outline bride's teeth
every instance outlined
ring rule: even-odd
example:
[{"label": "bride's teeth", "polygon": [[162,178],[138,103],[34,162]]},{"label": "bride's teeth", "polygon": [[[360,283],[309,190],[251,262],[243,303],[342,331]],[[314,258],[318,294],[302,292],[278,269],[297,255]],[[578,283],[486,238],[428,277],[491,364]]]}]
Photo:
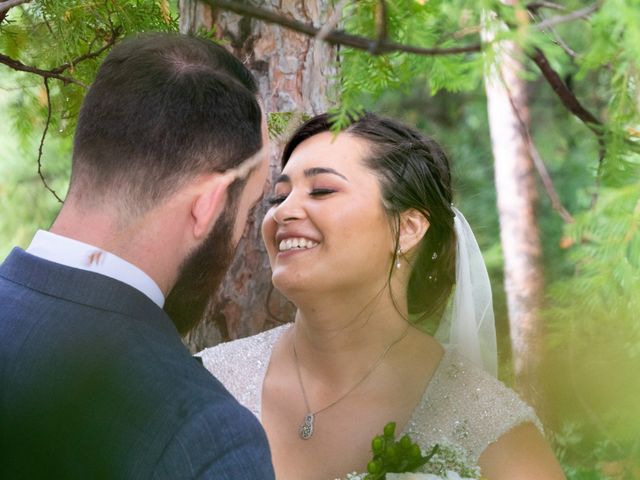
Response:
[{"label": "bride's teeth", "polygon": [[280,251],[287,251],[293,249],[307,249],[312,248],[318,245],[318,243],[312,240],[303,238],[291,238],[289,239],[285,239],[280,242],[278,247]]}]

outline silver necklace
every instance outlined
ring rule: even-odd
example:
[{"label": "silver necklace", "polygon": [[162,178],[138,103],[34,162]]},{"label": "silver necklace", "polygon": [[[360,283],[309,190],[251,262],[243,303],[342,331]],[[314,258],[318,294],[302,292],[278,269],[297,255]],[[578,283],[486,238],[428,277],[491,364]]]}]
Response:
[{"label": "silver necklace", "polygon": [[299,428],[299,435],[301,439],[306,440],[312,437],[314,430],[314,425],[315,417],[320,413],[330,408],[345,398],[367,379],[381,362],[385,356],[393,346],[400,342],[407,334],[410,326],[408,325],[400,336],[389,344],[377,358],[362,378],[359,380],[349,389],[337,399],[328,405],[318,410],[314,411],[310,408],[306,392],[304,386],[300,370],[298,357],[295,346],[295,340],[293,344],[294,362],[307,413],[304,418],[303,422]]}]

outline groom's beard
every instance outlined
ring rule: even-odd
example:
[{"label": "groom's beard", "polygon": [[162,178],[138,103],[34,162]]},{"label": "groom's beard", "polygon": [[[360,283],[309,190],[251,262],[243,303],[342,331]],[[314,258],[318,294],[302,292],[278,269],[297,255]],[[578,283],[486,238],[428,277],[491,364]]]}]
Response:
[{"label": "groom's beard", "polygon": [[235,249],[233,242],[233,234],[236,215],[236,201],[228,205],[216,222],[212,231],[201,245],[194,250],[183,263],[176,283],[166,299],[164,309],[170,317],[181,335],[185,334],[195,327],[202,318],[209,302],[215,293],[234,257]]}]

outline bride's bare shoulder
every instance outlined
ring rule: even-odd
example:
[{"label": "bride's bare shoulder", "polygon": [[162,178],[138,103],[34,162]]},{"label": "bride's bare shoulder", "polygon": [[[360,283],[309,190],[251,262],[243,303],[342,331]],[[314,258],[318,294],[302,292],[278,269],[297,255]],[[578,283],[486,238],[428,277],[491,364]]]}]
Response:
[{"label": "bride's bare shoulder", "polygon": [[479,463],[483,476],[495,480],[509,480],[515,478],[525,480],[535,480],[543,478],[547,480],[564,480],[565,476],[548,443],[533,423],[527,422],[514,427],[503,435],[494,443],[488,446],[479,459]]}]

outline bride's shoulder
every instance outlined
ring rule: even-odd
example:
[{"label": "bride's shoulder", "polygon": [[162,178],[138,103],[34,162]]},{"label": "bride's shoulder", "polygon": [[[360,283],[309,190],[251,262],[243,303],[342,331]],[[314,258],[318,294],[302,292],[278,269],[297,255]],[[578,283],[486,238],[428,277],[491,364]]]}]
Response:
[{"label": "bride's shoulder", "polygon": [[287,324],[251,336],[218,344],[219,345],[204,349],[195,355],[201,357],[204,365],[210,371],[215,370],[222,365],[240,365],[258,360],[262,358],[268,359],[274,344],[282,334],[291,325]]},{"label": "bride's shoulder", "polygon": [[236,399],[260,419],[260,413],[262,382],[264,378],[274,344],[290,325],[284,325],[252,336],[220,344],[203,350],[197,354],[202,360],[204,367],[219,380]]},{"label": "bride's shoulder", "polygon": [[433,433],[437,432],[440,437],[464,447],[476,460],[486,447],[512,428],[526,422],[532,422],[542,431],[542,427],[533,409],[520,398],[517,393],[454,350],[447,350],[444,355],[413,419],[415,423],[412,428],[420,429],[428,427]]}]

